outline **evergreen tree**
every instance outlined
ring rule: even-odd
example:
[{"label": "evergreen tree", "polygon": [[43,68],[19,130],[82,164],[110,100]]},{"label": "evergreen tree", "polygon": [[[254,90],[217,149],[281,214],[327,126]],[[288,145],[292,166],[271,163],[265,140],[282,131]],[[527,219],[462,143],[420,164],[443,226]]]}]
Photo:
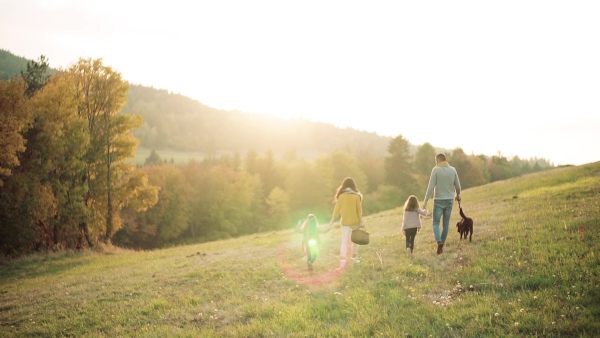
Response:
[{"label": "evergreen tree", "polygon": [[153,149],[149,155],[145,160],[144,165],[157,165],[161,164],[161,158],[154,149]]},{"label": "evergreen tree", "polygon": [[27,63],[27,68],[26,72],[21,71],[21,75],[27,84],[26,94],[30,97],[32,96],[39,90],[48,83],[50,77],[49,72],[49,66],[45,56],[41,55],[38,62],[32,60]]}]

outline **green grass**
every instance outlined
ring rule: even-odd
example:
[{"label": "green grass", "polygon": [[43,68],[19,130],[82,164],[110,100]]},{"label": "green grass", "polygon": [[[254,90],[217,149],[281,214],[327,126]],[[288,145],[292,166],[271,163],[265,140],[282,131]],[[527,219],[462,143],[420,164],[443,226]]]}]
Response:
[{"label": "green grass", "polygon": [[[0,336],[55,337],[61,336],[112,337],[425,337],[597,337],[600,333],[600,270],[598,237],[600,230],[600,166],[600,162],[578,167],[559,168],[466,190],[462,195],[464,212],[476,221],[473,242],[461,241],[453,225],[443,255],[436,255],[430,219],[424,219],[424,229],[417,235],[415,252],[411,260],[404,254],[404,239],[399,230],[402,214],[399,208],[366,217],[371,243],[360,248],[361,263],[353,265],[344,271],[338,271],[339,228],[322,235],[320,252],[313,271],[308,270],[302,258],[299,234],[286,231],[146,252],[137,252],[108,247],[99,252],[61,253],[31,256],[5,263],[0,270]],[[451,224],[459,220],[456,207]]]}]

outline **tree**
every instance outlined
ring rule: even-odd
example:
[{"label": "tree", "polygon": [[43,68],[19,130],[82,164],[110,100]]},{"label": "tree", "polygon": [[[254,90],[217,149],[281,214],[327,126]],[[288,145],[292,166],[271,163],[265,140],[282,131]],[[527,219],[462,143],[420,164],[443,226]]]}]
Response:
[{"label": "tree", "polygon": [[85,214],[85,209],[83,203],[84,190],[80,183],[80,174],[85,165],[83,157],[89,145],[89,136],[85,131],[85,121],[77,114],[77,104],[72,83],[66,75],[61,73],[53,76],[47,85],[35,92],[32,102],[34,117],[33,127],[27,132],[28,147],[23,157],[23,172],[30,176],[31,180],[47,187],[54,206],[50,213],[37,221],[46,224],[48,233],[45,238],[53,240],[47,245],[60,246],[67,248],[76,246],[78,234],[78,222]]},{"label": "tree", "polygon": [[287,227],[290,223],[291,219],[290,215],[289,198],[288,194],[282,189],[276,186],[269,194],[266,200],[267,209],[266,226],[267,229],[283,229]]},{"label": "tree", "polygon": [[511,177],[511,167],[509,162],[506,157],[502,156],[499,151],[498,154],[494,156],[492,156],[488,162],[488,166],[490,175],[490,181],[493,182],[506,179]]},{"label": "tree", "polygon": [[316,170],[321,176],[329,194],[329,201],[333,201],[333,196],[335,191],[339,186],[345,177],[352,177],[355,181],[359,190],[364,191],[368,191],[369,183],[366,176],[361,170],[353,154],[346,150],[338,150],[329,155],[324,155],[318,158],[315,163]]},{"label": "tree", "polygon": [[419,147],[418,147],[414,157],[413,166],[418,185],[418,190],[424,192],[428,184],[428,183],[432,169],[435,164],[435,154],[436,156],[435,148],[429,143],[425,143]]},{"label": "tree", "polygon": [[268,151],[265,156],[259,158],[257,164],[257,172],[260,177],[263,184],[263,192],[266,197],[274,188],[283,186],[284,178],[283,178],[277,165],[272,151]]},{"label": "tree", "polygon": [[385,157],[386,182],[391,185],[401,188],[405,191],[415,191],[417,186],[415,180],[412,175],[411,155],[409,151],[409,142],[403,137],[400,135],[390,141],[388,148],[389,156]]},{"label": "tree", "polygon": [[3,184],[3,177],[11,176],[13,168],[19,165],[18,154],[24,151],[26,141],[22,135],[22,132],[27,129],[31,122],[31,115],[26,103],[25,90],[26,84],[21,78],[17,78],[7,81],[0,81],[0,188]]},{"label": "tree", "polygon": [[289,165],[287,178],[285,186],[289,192],[290,208],[292,215],[292,219],[298,219],[305,218],[307,214],[312,213],[321,217],[330,216],[333,191],[329,189],[329,181],[321,175],[315,164],[305,160],[299,160]]},{"label": "tree", "polygon": [[148,177],[150,185],[159,189],[156,203],[147,208],[140,208],[134,203],[129,203],[127,209],[123,227],[115,237],[120,243],[143,248],[155,248],[175,240],[189,228],[189,202],[191,189],[188,185],[182,172],[173,165],[165,164],[166,165],[144,167],[144,177]]},{"label": "tree", "polygon": [[160,156],[159,156],[155,150],[152,150],[148,157],[145,160],[144,165],[156,165],[161,164],[162,161]]},{"label": "tree", "polygon": [[413,165],[414,169],[417,174],[429,176],[433,167],[435,164],[435,154],[436,156],[435,148],[429,143],[425,143],[418,147],[414,157]]},{"label": "tree", "polygon": [[358,165],[361,171],[366,175],[368,182],[368,188],[370,189],[363,191],[366,193],[377,189],[379,185],[383,184],[385,180],[385,166],[383,157],[379,155],[374,153],[373,149],[365,149],[365,150],[357,152],[355,156],[357,160]]},{"label": "tree", "polygon": [[103,239],[107,243],[118,228],[120,221],[118,213],[119,209],[112,199],[117,187],[129,187],[131,193],[135,193],[135,188],[122,183],[133,170],[133,166],[124,164],[124,159],[133,158],[138,142],[131,134],[132,130],[139,127],[143,122],[140,116],[119,114],[127,99],[128,84],[122,80],[121,75],[103,64],[101,59],[80,59],[78,63],[71,67],[68,72],[73,79],[78,106],[78,114],[88,122],[86,130],[90,136],[90,145],[85,155],[86,166],[82,173],[81,182],[87,186],[87,193],[84,200],[89,211],[87,219],[83,219],[81,225],[90,246],[92,245],[89,226],[91,224],[94,235]]},{"label": "tree", "polygon": [[406,192],[401,188],[396,186],[382,184],[373,192],[365,196],[363,204],[363,209],[367,210],[371,213],[375,213],[396,208],[402,206],[404,202],[410,194]]},{"label": "tree", "polygon": [[48,83],[50,76],[48,71],[49,67],[48,63],[45,56],[41,55],[38,63],[32,60],[27,63],[27,68],[26,72],[21,71],[21,75],[27,84],[26,95],[29,97],[33,96],[36,92],[42,88]]},{"label": "tree", "polygon": [[461,148],[457,148],[446,158],[449,162],[456,170],[458,174],[460,181],[462,189],[466,189],[474,186],[472,179],[477,178],[472,176],[472,164],[468,157]]},{"label": "tree", "polygon": [[226,166],[219,165],[207,168],[195,161],[191,161],[181,168],[191,189],[190,198],[190,229],[194,235],[204,240],[212,240],[234,236],[242,234],[255,232],[261,226],[264,207],[264,198],[262,194],[260,180],[257,175],[252,175],[244,171],[238,171]]}]

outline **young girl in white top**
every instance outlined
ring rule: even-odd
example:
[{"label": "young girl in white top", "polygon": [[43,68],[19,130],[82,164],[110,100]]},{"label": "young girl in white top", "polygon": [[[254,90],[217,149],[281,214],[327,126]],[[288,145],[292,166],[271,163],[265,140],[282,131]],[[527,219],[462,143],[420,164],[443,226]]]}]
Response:
[{"label": "young girl in white top", "polygon": [[408,257],[411,257],[412,253],[414,249],[414,242],[416,234],[420,232],[421,226],[421,222],[420,215],[427,216],[427,210],[419,208],[419,203],[417,197],[414,195],[409,196],[404,205],[404,211],[401,231],[405,235],[406,241],[406,252]]}]

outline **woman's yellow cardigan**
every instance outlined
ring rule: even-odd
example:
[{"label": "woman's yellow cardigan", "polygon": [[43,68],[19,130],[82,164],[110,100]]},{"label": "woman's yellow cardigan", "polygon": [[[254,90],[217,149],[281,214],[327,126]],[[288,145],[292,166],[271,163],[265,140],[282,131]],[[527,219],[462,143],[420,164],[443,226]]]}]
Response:
[{"label": "woman's yellow cardigan", "polygon": [[341,193],[338,198],[335,205],[332,217],[332,220],[336,218],[341,215],[340,224],[347,226],[360,226],[360,216],[362,216],[362,199],[360,194],[354,193]]}]

